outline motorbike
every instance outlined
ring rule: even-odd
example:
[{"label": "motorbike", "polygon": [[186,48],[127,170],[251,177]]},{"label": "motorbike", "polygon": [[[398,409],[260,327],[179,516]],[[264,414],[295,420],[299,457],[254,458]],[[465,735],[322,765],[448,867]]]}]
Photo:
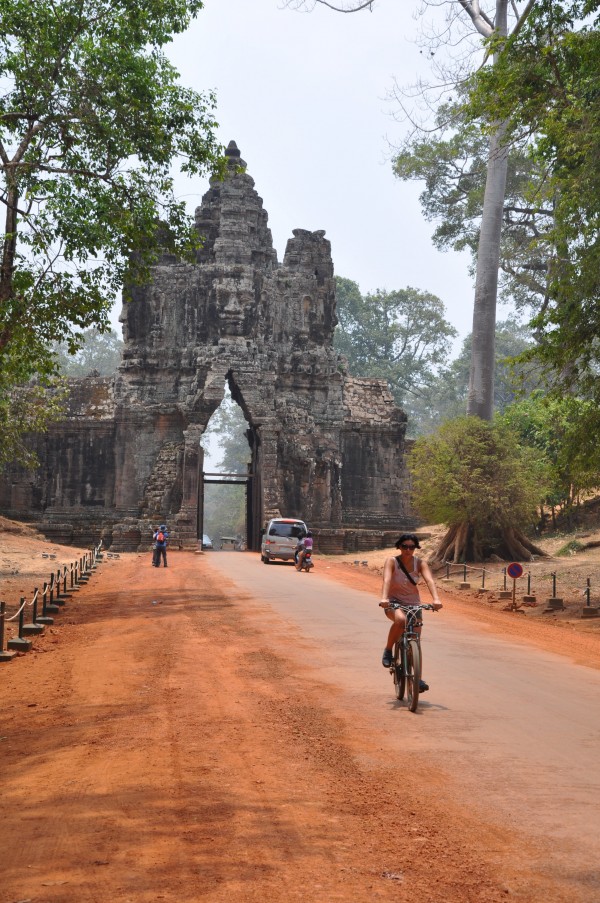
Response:
[{"label": "motorbike", "polygon": [[314,567],[314,563],[312,561],[312,552],[310,549],[306,549],[301,565],[298,562],[298,558],[296,558],[296,570],[300,572],[300,571],[305,570],[308,574],[313,567]]}]

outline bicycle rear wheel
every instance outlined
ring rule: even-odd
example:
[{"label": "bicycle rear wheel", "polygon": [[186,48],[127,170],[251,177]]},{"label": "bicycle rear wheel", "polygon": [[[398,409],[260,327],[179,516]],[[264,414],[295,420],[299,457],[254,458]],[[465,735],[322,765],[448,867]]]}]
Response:
[{"label": "bicycle rear wheel", "polygon": [[405,660],[406,688],[407,704],[410,711],[415,712],[418,705],[421,674],[421,662],[420,647],[417,640],[409,640],[407,644]]},{"label": "bicycle rear wheel", "polygon": [[404,698],[405,688],[405,678],[404,671],[402,667],[402,656],[400,647],[397,643],[394,648],[393,675],[396,699],[401,700]]}]

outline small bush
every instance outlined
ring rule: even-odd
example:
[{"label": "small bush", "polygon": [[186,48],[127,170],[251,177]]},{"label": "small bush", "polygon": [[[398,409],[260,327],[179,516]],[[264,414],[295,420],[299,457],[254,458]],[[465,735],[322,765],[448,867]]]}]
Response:
[{"label": "small bush", "polygon": [[585,546],[577,540],[571,540],[557,551],[556,554],[558,556],[564,556],[576,554],[578,552],[584,550]]}]

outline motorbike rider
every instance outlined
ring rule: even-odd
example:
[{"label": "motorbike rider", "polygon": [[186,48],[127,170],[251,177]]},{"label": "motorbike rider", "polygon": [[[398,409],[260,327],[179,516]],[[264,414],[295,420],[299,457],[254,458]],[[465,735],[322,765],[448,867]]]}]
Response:
[{"label": "motorbike rider", "polygon": [[309,529],[304,535],[300,537],[297,545],[295,557],[296,561],[296,569],[300,571],[307,551],[311,551],[312,553],[313,543],[312,533]]}]

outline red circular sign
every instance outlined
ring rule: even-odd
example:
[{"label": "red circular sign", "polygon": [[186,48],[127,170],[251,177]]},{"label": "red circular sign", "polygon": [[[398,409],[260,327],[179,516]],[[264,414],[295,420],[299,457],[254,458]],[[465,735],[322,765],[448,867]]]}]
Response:
[{"label": "red circular sign", "polygon": [[523,567],[518,562],[512,562],[507,568],[507,573],[511,578],[515,579],[520,578],[523,574]]}]

